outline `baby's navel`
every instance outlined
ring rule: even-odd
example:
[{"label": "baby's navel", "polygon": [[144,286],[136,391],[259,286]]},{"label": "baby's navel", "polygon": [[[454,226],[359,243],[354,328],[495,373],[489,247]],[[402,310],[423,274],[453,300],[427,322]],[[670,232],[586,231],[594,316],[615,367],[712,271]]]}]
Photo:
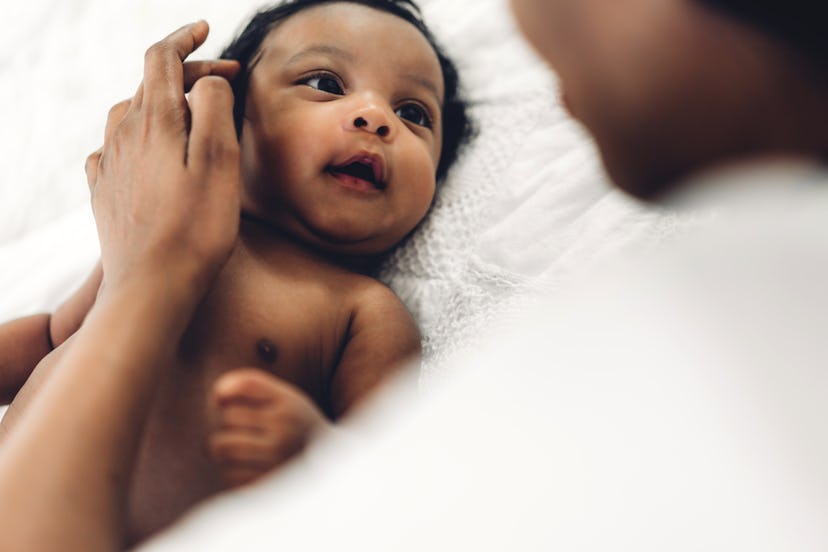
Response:
[{"label": "baby's navel", "polygon": [[277,359],[278,355],[278,351],[274,343],[267,339],[263,338],[258,341],[256,346],[258,355],[261,360],[268,364],[273,364]]}]

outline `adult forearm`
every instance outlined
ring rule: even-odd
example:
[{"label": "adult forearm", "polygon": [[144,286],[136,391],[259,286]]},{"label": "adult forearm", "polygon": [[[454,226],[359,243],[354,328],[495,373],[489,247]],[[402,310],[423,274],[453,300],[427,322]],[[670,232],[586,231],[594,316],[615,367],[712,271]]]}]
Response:
[{"label": "adult forearm", "polygon": [[184,292],[164,285],[142,283],[102,296],[52,375],[32,402],[5,443],[0,458],[0,519],[4,519],[3,547],[10,550],[49,550],[54,549],[113,550],[121,547],[123,512],[128,481],[146,417],[157,385],[166,368],[189,318],[195,301]]},{"label": "adult forearm", "polygon": [[233,119],[233,96],[229,83],[217,77],[206,76],[194,84],[186,100],[183,60],[207,38],[207,23],[200,22],[183,27],[150,48],[146,53],[144,78],[134,98],[113,108],[108,117],[103,147],[88,157],[86,170],[101,247],[103,290],[92,310],[29,404],[0,450],[0,517],[3,521],[2,550],[110,550],[122,547],[123,508],[133,461],[155,390],[196,305],[231,252],[237,238],[240,207],[240,152]]}]

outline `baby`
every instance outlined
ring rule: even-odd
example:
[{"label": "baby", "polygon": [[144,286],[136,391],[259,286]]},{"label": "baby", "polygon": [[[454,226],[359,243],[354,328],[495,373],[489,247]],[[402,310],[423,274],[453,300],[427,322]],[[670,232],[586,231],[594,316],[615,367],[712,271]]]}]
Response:
[{"label": "baby", "polygon": [[[297,0],[258,13],[221,57],[240,61],[241,70],[232,83],[236,96],[234,113],[241,146],[242,220],[235,249],[190,323],[155,397],[133,473],[127,507],[129,542],[135,542],[161,529],[194,503],[226,487],[248,482],[278,465],[302,447],[315,429],[343,415],[391,372],[418,356],[420,344],[416,326],[396,295],[369,275],[381,256],[403,240],[423,220],[434,198],[436,182],[446,173],[470,129],[459,95],[456,71],[419,18],[416,6],[408,0]],[[98,266],[82,287],[55,312],[12,321],[0,327],[0,400],[12,404],[0,427],[0,440],[13,429],[20,412],[68,346],[94,302],[104,275]]]}]

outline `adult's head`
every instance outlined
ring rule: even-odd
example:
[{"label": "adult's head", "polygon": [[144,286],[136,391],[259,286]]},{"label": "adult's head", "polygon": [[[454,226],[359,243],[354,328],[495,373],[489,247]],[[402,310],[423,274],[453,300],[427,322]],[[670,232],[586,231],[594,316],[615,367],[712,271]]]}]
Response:
[{"label": "adult's head", "polygon": [[825,157],[828,153],[828,46],[823,26],[826,10],[821,2],[799,0],[511,0],[518,20],[528,38],[558,74],[569,110],[593,133],[611,178],[623,189],[642,197],[655,195],[677,179],[717,163],[760,155],[789,154]]}]

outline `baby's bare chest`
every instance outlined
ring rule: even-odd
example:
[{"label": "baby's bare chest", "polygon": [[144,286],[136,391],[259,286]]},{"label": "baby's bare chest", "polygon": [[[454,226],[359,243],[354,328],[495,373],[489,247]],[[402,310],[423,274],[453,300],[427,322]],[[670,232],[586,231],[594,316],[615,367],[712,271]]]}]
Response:
[{"label": "baby's bare chest", "polygon": [[309,278],[286,271],[267,269],[255,260],[240,255],[233,257],[195,313],[179,347],[180,370],[210,378],[235,368],[252,367],[265,370],[300,387],[317,400],[324,400],[326,391],[325,385],[335,367],[346,336],[352,310],[346,293],[341,293],[322,277]]},{"label": "baby's bare chest", "polygon": [[234,254],[197,310],[181,342],[176,361],[162,382],[148,420],[134,476],[130,501],[131,532],[138,537],[154,532],[196,502],[220,490],[219,473],[204,452],[204,444],[211,430],[212,416],[209,398],[212,385],[223,373],[238,368],[259,368],[297,385],[325,410],[329,383],[347,335],[351,312],[347,293],[339,293],[337,287],[319,275],[312,277],[266,266],[243,252]]}]

